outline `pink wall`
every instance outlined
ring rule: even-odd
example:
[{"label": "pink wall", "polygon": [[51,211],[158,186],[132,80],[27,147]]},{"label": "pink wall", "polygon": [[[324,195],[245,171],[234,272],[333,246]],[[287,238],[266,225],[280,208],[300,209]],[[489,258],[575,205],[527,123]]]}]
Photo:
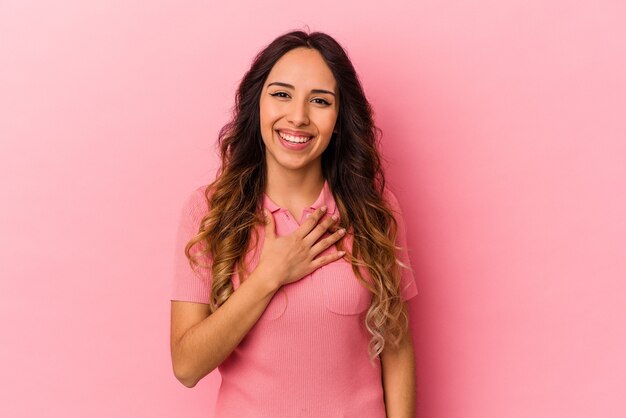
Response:
[{"label": "pink wall", "polygon": [[448,1],[344,2],[243,2],[107,1],[63,1],[5,0],[0,3],[0,173],[1,191],[0,369],[2,373],[0,417],[208,417],[220,376],[212,374],[191,391],[174,380],[169,357],[169,290],[175,221],[182,199],[191,189],[208,181],[217,167],[212,144],[228,114],[237,84],[259,48],[284,31],[305,26],[333,34],[349,50],[383,129],[389,176],[405,211],[420,294],[410,306],[418,360],[418,416],[429,418],[623,417],[626,380],[626,198],[626,39],[624,1],[598,0],[592,5],[566,1]]}]

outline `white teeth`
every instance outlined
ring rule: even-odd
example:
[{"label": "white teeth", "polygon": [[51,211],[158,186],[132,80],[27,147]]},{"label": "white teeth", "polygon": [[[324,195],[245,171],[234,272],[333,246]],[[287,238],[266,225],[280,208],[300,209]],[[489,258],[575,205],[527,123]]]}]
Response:
[{"label": "white teeth", "polygon": [[306,142],[311,138],[288,135],[281,132],[278,132],[281,137],[286,140],[290,142],[298,143],[302,143]]}]

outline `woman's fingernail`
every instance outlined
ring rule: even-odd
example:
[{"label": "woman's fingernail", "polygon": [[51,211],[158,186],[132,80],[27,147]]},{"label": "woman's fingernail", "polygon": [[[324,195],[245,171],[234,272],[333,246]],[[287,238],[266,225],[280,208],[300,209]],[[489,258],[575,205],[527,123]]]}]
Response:
[{"label": "woman's fingernail", "polygon": [[325,205],[321,207],[321,211],[324,212],[327,210],[327,206]]},{"label": "woman's fingernail", "polygon": [[338,218],[337,214],[335,214],[331,216],[332,220],[336,221]]}]

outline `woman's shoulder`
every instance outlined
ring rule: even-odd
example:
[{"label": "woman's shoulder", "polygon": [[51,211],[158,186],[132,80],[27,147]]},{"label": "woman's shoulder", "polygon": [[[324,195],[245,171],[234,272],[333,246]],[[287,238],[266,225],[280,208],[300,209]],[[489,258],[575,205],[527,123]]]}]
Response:
[{"label": "woman's shoulder", "polygon": [[386,184],[383,190],[383,198],[387,204],[388,204],[390,209],[395,212],[401,212],[400,207],[400,205],[397,197],[394,191],[387,185]]},{"label": "woman's shoulder", "polygon": [[183,213],[188,218],[193,219],[197,219],[208,213],[208,202],[206,193],[208,185],[204,184],[193,188],[188,191],[183,201],[182,208]]}]

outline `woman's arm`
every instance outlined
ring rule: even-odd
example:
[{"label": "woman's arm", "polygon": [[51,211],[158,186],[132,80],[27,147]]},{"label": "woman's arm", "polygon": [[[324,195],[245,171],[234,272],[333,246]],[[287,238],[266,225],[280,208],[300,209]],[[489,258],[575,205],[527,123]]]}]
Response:
[{"label": "woman's arm", "polygon": [[336,260],[343,255],[339,252],[316,257],[322,251],[343,237],[338,231],[326,238],[319,240],[323,233],[337,221],[331,217],[324,218],[325,209],[319,208],[290,235],[280,237],[276,236],[274,219],[271,214],[266,213],[265,233],[259,262],[252,272],[219,308],[210,315],[208,305],[204,303],[185,302],[173,299],[171,306],[171,334],[170,339],[172,361],[175,377],[187,387],[193,387],[201,379],[221,364],[245,337],[261,316],[274,295],[284,285],[300,279],[320,267]]},{"label": "woman's arm", "polygon": [[171,316],[171,352],[174,374],[181,383],[190,388],[224,361],[255,324],[280,286],[280,280],[270,279],[271,275],[257,267],[224,304],[219,307],[213,314],[209,315],[209,309],[207,304],[176,301],[172,301]]},{"label": "woman's arm", "polygon": [[[410,326],[409,326],[397,350],[386,344],[381,354],[381,362],[385,404],[387,418],[414,418],[416,413],[416,383],[415,360]],[[403,303],[404,312],[406,313],[406,303]]]}]

